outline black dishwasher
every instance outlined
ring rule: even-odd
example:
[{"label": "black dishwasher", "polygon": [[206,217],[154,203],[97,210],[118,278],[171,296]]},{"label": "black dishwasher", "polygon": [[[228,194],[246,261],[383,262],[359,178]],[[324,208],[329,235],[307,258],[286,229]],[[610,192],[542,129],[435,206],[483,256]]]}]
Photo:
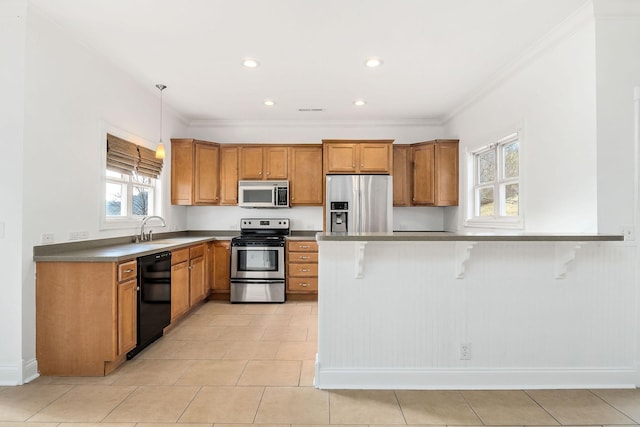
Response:
[{"label": "black dishwasher", "polygon": [[163,335],[163,329],[170,324],[171,314],[171,252],[167,251],[137,258],[138,299],[137,304],[137,346],[127,354],[127,359],[131,359],[146,347]]}]

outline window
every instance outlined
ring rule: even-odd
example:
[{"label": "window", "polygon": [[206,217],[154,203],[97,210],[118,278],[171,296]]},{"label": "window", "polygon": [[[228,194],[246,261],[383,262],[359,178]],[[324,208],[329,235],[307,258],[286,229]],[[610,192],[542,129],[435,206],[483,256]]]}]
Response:
[{"label": "window", "polygon": [[473,225],[507,227],[522,226],[522,216],[520,198],[520,137],[518,132],[471,153],[470,157],[471,169],[469,211],[467,225]]},{"label": "window", "polygon": [[156,160],[154,151],[114,136],[107,133],[105,181],[106,188],[102,215],[104,228],[108,228],[116,226],[128,226],[132,223],[139,223],[139,218],[148,215],[159,215],[158,207],[159,182],[158,178],[163,165],[162,160]]}]

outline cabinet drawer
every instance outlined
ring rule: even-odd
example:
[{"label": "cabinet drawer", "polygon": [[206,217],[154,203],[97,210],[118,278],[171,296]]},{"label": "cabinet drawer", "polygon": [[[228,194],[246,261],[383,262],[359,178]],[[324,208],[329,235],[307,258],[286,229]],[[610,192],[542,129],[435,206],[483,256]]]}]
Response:
[{"label": "cabinet drawer", "polygon": [[171,259],[171,264],[174,265],[188,260],[189,258],[189,250],[190,249],[187,248],[183,249],[175,250],[171,251],[172,256]]},{"label": "cabinet drawer", "polygon": [[287,247],[289,251],[302,252],[309,252],[318,251],[318,245],[316,241],[305,241],[287,240]]},{"label": "cabinet drawer", "polygon": [[120,282],[134,278],[137,276],[137,263],[136,259],[131,261],[125,262],[118,265],[118,281]]},{"label": "cabinet drawer", "polygon": [[203,256],[205,252],[205,245],[197,245],[199,246],[194,246],[189,248],[189,258],[191,259]]},{"label": "cabinet drawer", "polygon": [[318,259],[318,252],[289,252],[289,262],[300,263],[298,262],[307,263],[317,263]]},{"label": "cabinet drawer", "polygon": [[287,282],[288,291],[296,291],[313,292],[317,292],[318,288],[318,279],[314,277],[312,278],[298,278],[290,277]]},{"label": "cabinet drawer", "polygon": [[306,263],[290,263],[288,266],[288,275],[294,277],[317,277],[318,273],[318,264]]}]

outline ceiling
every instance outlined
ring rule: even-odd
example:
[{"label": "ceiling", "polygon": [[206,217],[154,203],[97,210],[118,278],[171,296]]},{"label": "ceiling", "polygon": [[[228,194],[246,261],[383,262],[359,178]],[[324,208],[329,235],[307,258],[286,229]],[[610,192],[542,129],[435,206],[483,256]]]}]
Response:
[{"label": "ceiling", "polygon": [[[158,83],[168,85],[163,94],[164,102],[190,122],[202,120],[244,121],[281,120],[374,120],[397,121],[413,120],[438,121],[447,116],[550,31],[584,4],[583,0],[29,0],[33,7],[118,66],[159,96]],[[384,65],[374,69],[365,67],[364,62],[370,56],[381,57]],[[241,61],[247,57],[258,59],[260,66],[254,69],[243,68]],[[364,99],[366,104],[360,107],[354,106],[355,99]],[[265,98],[276,102],[271,108],[264,105]],[[325,109],[319,112],[302,112],[298,109]]]}]

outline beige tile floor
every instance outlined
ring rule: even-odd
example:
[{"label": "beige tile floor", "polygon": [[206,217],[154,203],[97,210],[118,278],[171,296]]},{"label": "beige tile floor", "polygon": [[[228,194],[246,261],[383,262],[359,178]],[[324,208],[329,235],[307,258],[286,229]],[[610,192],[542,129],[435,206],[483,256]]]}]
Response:
[{"label": "beige tile floor", "polygon": [[84,427],[99,424],[115,427],[186,424],[190,426],[241,427],[257,423],[264,427],[314,427],[331,424],[353,427],[409,425],[462,426],[546,426],[553,425],[590,426],[637,425],[640,421],[640,390],[539,390],[471,391],[344,390],[330,391],[317,390],[312,386],[317,334],[317,304],[312,302],[289,302],[285,304],[231,304],[219,302],[208,302],[197,309],[153,345],[107,377],[43,377],[21,387],[0,387],[0,427],[21,425],[38,426]]}]

